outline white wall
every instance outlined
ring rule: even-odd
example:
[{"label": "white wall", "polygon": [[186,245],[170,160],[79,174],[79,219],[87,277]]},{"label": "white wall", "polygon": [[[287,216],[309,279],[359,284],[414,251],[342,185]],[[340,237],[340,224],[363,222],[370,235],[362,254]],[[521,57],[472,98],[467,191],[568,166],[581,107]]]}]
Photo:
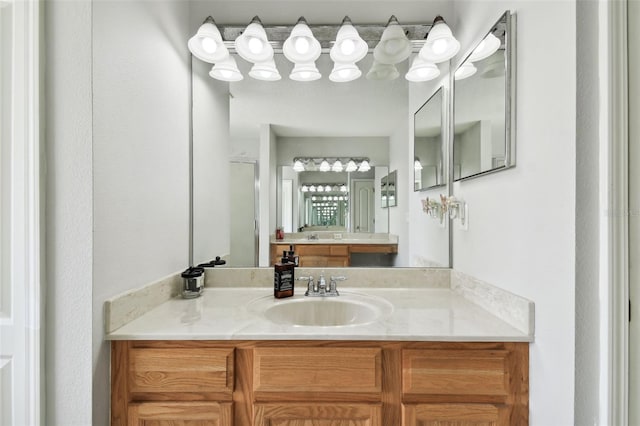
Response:
[{"label": "white wall", "polygon": [[194,229],[193,243],[194,264],[199,264],[230,253],[230,214],[230,174],[229,155],[230,149],[229,126],[229,84],[211,78],[208,74],[212,64],[205,63],[193,57],[193,203]]},{"label": "white wall", "polygon": [[[91,23],[91,3],[62,0],[48,0],[44,6],[45,49],[45,104],[43,110],[46,122],[46,169],[44,178],[46,183],[46,241],[45,326],[46,338],[44,354],[45,358],[46,412],[45,425],[85,426],[92,423],[92,354],[91,350],[92,320],[92,204],[93,200],[92,171]],[[102,384],[108,389],[108,381]]]},{"label": "white wall", "polygon": [[103,304],[106,299],[125,291],[144,285],[184,269],[188,263],[188,177],[190,58],[185,41],[193,30],[188,27],[189,11],[186,3],[178,1],[162,2],[134,1],[93,2],[93,113],[94,230],[93,325],[94,332],[93,425],[108,425],[109,377],[109,345],[103,342]]},{"label": "white wall", "polygon": [[260,127],[260,148],[259,171],[259,246],[259,266],[267,266],[270,264],[269,260],[269,247],[270,235],[275,233],[276,221],[276,148],[277,138],[269,124],[262,124]]},{"label": "white wall", "polygon": [[[395,260],[394,266],[409,266],[410,259],[409,250],[409,189],[413,187],[413,163],[412,150],[409,145],[409,120],[400,123],[389,139],[389,173],[397,170],[396,194],[397,206],[388,208],[389,214],[389,233],[393,234],[398,236],[398,253]],[[411,165],[411,176],[409,176],[409,169]],[[411,187],[406,183],[411,182]],[[405,112],[405,116],[408,116],[408,112]]]},{"label": "white wall", "polygon": [[[576,184],[576,4],[572,1],[540,2],[536,1],[478,2],[455,3],[454,30],[462,45],[460,58],[483,36],[506,9],[513,9],[517,14],[517,165],[514,169],[454,184],[454,194],[468,202],[470,216],[468,232],[454,229],[453,252],[453,267],[536,302],[536,318],[535,342],[530,346],[530,425],[574,425],[575,228]],[[554,31],[540,31],[542,23]],[[553,101],[541,94],[553,95]]]},{"label": "white wall", "polygon": [[389,163],[389,138],[383,137],[278,137],[277,150],[277,165],[282,166],[293,166],[293,157],[312,157],[316,158],[325,156],[332,157],[369,157],[371,166],[387,166]]}]

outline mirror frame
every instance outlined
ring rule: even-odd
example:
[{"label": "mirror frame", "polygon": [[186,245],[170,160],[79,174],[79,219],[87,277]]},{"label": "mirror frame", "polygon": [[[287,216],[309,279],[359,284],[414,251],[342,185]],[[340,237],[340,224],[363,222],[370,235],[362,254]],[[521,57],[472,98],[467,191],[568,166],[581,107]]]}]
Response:
[{"label": "mirror frame", "polygon": [[[445,136],[445,124],[444,103],[445,99],[444,94],[444,86],[440,85],[436,90],[414,114],[413,127],[414,132],[413,137],[413,157],[415,162],[416,154],[416,118],[419,112],[434,98],[439,95],[440,97],[440,140],[441,148],[440,163],[442,164],[439,175],[436,171],[436,184],[431,186],[416,189],[415,185],[416,177],[416,173],[414,163],[411,164],[410,169],[413,169],[413,182],[414,180],[413,192],[418,192],[427,191],[436,188],[446,186],[447,184],[444,171],[445,159],[445,153],[447,146],[447,139]],[[439,181],[442,183],[437,183]]]},{"label": "mirror frame", "polygon": [[[498,19],[474,46],[451,74],[451,99],[452,111],[450,125],[451,136],[450,149],[450,176],[452,182],[459,182],[502,171],[515,167],[516,163],[516,113],[515,109],[516,99],[516,19],[514,14],[507,9]],[[454,174],[455,120],[455,92],[456,88],[455,73],[461,66],[465,64],[475,49],[494,28],[504,19],[506,27],[505,32],[505,156],[504,165],[463,177],[455,179]]]}]

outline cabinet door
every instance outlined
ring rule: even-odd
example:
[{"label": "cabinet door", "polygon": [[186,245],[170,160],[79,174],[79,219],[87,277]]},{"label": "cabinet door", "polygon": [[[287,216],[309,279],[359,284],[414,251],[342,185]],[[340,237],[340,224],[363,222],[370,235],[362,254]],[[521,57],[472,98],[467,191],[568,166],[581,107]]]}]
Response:
[{"label": "cabinet door", "polygon": [[284,403],[280,404],[256,404],[254,412],[254,426],[378,426],[382,426],[381,417],[381,407],[377,404],[341,404],[337,403],[309,404],[304,403],[292,404]]},{"label": "cabinet door", "polygon": [[133,403],[129,405],[128,416],[128,426],[233,426],[231,403],[224,403],[202,402],[193,403],[189,402],[171,403],[148,402],[146,403]]},{"label": "cabinet door", "polygon": [[403,405],[403,426],[519,426],[518,423],[511,424],[509,420],[509,407],[491,404],[453,404],[439,403],[437,404],[415,404]]}]

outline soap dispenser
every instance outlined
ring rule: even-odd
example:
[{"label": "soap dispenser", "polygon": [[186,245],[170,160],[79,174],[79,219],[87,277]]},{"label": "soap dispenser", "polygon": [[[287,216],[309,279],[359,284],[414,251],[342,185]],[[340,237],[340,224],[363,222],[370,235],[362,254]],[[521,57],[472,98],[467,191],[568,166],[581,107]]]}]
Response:
[{"label": "soap dispenser", "polygon": [[280,263],[276,263],[274,266],[274,298],[284,298],[294,296],[295,269],[295,265],[288,256],[287,252],[283,251],[283,256]]}]

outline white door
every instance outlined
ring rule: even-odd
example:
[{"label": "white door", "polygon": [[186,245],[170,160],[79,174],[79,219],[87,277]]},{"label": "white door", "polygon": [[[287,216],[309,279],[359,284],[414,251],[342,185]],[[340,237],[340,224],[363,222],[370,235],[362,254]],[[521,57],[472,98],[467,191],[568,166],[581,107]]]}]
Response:
[{"label": "white door", "polygon": [[629,291],[631,302],[631,320],[629,324],[629,398],[628,402],[629,412],[629,425],[640,426],[640,280],[640,136],[640,25],[640,1],[628,1],[628,26],[629,36],[628,40],[629,68],[629,177],[629,244]]},{"label": "white door", "polygon": [[40,267],[39,248],[40,244],[39,185],[39,104],[38,67],[39,3],[31,0],[10,1],[0,0],[0,254],[0,424],[4,426],[19,425],[36,425],[41,423],[40,397],[41,381],[40,361],[41,357],[40,308]]},{"label": "white door", "polygon": [[353,205],[353,232],[360,232],[367,233],[374,232],[374,219],[375,215],[374,206],[374,184],[373,180],[354,180],[353,193],[351,197]]},{"label": "white door", "polygon": [[258,236],[256,208],[257,204],[256,181],[256,162],[230,162],[230,182],[231,186],[230,197],[231,220],[230,241],[230,255],[229,266],[238,267],[252,267],[257,266],[257,240]]}]

